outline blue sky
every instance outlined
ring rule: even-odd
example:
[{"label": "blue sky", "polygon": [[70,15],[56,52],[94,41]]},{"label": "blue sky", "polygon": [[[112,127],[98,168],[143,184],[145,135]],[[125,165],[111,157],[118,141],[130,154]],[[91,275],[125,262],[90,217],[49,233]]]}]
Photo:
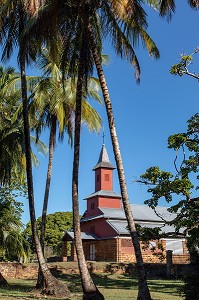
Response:
[{"label": "blue sky", "polygon": [[[121,60],[115,56],[108,42],[105,43],[104,53],[110,55],[110,64],[104,68],[111,97],[117,130],[124,166],[130,201],[132,203],[142,203],[147,197],[146,188],[131,181],[138,178],[149,166],[158,165],[163,169],[173,171],[173,161],[175,157],[175,153],[167,148],[167,137],[174,133],[186,131],[186,121],[198,111],[199,84],[196,80],[186,77],[181,78],[170,75],[169,70],[171,66],[179,61],[180,55],[183,51],[189,54],[199,45],[198,34],[199,23],[198,12],[193,10],[188,6],[187,1],[176,1],[177,5],[176,13],[169,24],[165,19],[161,19],[156,11],[147,8],[149,25],[148,32],[154,40],[159,49],[161,57],[158,61],[151,59],[141,44],[136,50],[141,67],[141,84],[137,85],[134,79],[134,69],[126,62]],[[67,145],[67,138],[63,144],[57,144],[55,155],[48,213],[59,211],[71,211],[71,177],[73,157],[73,150]],[[92,170],[98,159],[102,144],[102,134],[89,133],[86,128],[82,128],[80,167],[79,190],[80,213],[82,214],[86,208],[86,203],[83,199],[94,191],[94,174]],[[40,166],[34,170],[34,182],[36,211],[37,217],[41,215],[47,164],[47,159],[39,153]],[[106,117],[105,108],[95,105],[103,119],[105,134],[105,143],[111,162],[115,165]],[[26,224],[29,220],[28,201],[24,200],[24,211],[22,221]],[[119,192],[117,173],[114,170],[114,192]],[[191,67],[192,71],[199,71],[198,57],[196,55],[194,63]],[[48,132],[44,133],[43,139],[48,145]]]}]

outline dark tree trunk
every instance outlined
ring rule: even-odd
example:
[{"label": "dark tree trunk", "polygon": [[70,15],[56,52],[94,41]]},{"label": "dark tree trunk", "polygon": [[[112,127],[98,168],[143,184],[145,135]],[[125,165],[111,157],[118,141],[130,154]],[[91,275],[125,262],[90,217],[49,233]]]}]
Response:
[{"label": "dark tree trunk", "polygon": [[29,205],[31,225],[33,238],[37,254],[38,261],[44,277],[45,286],[43,289],[43,293],[48,294],[59,296],[64,296],[68,297],[70,293],[66,285],[58,281],[50,272],[45,261],[42,250],[38,235],[36,223],[35,211],[34,204],[33,181],[32,174],[31,149],[30,142],[30,133],[28,115],[28,108],[27,89],[25,69],[25,61],[24,57],[20,56],[19,63],[20,61],[21,83],[22,97],[23,105],[23,109],[24,131],[25,140],[26,162],[27,181],[28,189],[28,193]]},{"label": "dark tree trunk", "polygon": [[7,286],[8,284],[7,280],[5,279],[1,272],[0,273],[0,286]]},{"label": "dark tree trunk", "polygon": [[87,266],[84,253],[83,248],[81,237],[80,222],[79,208],[78,195],[78,188],[79,168],[80,146],[80,139],[81,121],[82,99],[82,93],[84,85],[84,79],[83,75],[84,67],[84,58],[83,47],[82,45],[80,60],[78,68],[78,76],[76,94],[75,124],[74,145],[74,159],[73,164],[72,187],[72,191],[73,213],[73,218],[74,238],[76,250],[79,269],[80,273],[83,292],[83,300],[92,299],[104,299],[103,295],[99,292],[90,275]]},{"label": "dark tree trunk", "polygon": [[[56,138],[56,125],[57,121],[56,117],[52,114],[51,121],[50,135],[49,142],[49,156],[47,173],[46,180],[46,185],[45,189],[43,206],[42,215],[41,231],[40,238],[41,247],[44,255],[45,244],[46,224],[46,220],[48,203],[50,187],[51,182],[52,170],[53,159],[54,153],[54,149]],[[37,282],[36,287],[37,289],[41,289],[44,285],[44,279],[43,274],[40,267],[39,268]]]},{"label": "dark tree trunk", "polygon": [[143,300],[151,300],[151,298],[147,283],[145,271],[142,256],[139,242],[131,209],[129,201],[126,183],[123,164],[120,149],[116,131],[112,106],[107,85],[102,67],[101,60],[93,37],[92,30],[91,26],[87,26],[87,32],[91,48],[100,83],[105,104],[110,132],[115,159],[117,167],[118,174],[121,192],[123,205],[127,221],[135,252],[138,269],[138,285],[139,283],[138,298],[136,299]]}]

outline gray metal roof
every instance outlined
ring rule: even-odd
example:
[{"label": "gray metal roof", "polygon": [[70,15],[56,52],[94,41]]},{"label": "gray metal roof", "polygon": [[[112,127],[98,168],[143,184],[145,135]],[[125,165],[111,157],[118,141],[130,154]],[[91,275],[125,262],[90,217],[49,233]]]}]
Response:
[{"label": "gray metal roof", "polygon": [[103,143],[99,158],[98,162],[93,169],[94,170],[95,170],[101,167],[111,169],[115,169],[115,167],[110,163],[107,151],[104,144]]},{"label": "gray metal roof", "polygon": [[102,213],[102,214],[104,218],[119,219],[124,219],[124,220],[126,219],[125,214],[123,209],[119,209],[105,208],[100,208],[102,207],[99,208]]},{"label": "gray metal roof", "polygon": [[[168,212],[168,207],[164,207],[160,206],[156,208],[158,214],[157,216],[153,209],[145,205],[133,204],[131,206],[133,216],[135,221],[137,220],[142,221],[144,221],[163,222],[162,218],[166,220],[166,221],[170,221],[174,219],[176,216],[176,214]],[[100,208],[101,211],[105,218],[116,219],[126,219],[125,214],[123,208],[119,209],[105,208]]]},{"label": "gray metal roof", "polygon": [[177,214],[168,212],[168,207],[158,206],[156,209],[157,215],[154,210],[146,205],[132,204],[131,207],[133,216],[135,220],[154,221],[162,221],[162,218],[167,221],[169,221],[173,220],[176,216],[176,215]]},{"label": "gray metal roof", "polygon": [[[108,220],[106,221],[118,234],[123,235],[129,235],[129,232],[127,228],[127,221],[121,220]],[[154,228],[157,227],[161,228],[161,232],[164,233],[175,233],[175,228],[174,226],[166,225],[162,223],[157,223],[139,222],[137,221],[136,223],[140,225],[142,227]],[[183,229],[184,228],[180,229],[179,233],[183,234]]]},{"label": "gray metal roof", "polygon": [[121,195],[112,191],[108,190],[102,190],[95,192],[84,199],[87,199],[97,196],[114,197],[112,198],[121,198]]},{"label": "gray metal roof", "polygon": [[[97,239],[96,235],[90,233],[82,232],[81,233],[81,239],[84,240],[95,240]],[[74,238],[74,232],[72,232],[66,231],[64,236],[63,238],[64,240],[65,236],[68,236],[72,241]]]}]

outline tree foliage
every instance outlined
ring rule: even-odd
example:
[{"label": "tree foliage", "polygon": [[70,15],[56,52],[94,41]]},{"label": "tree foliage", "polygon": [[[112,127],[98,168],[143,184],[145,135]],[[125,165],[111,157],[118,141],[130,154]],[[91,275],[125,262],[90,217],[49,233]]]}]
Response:
[{"label": "tree foliage", "polygon": [[[60,254],[61,246],[61,241],[64,234],[66,230],[70,230],[71,229],[73,225],[72,216],[72,212],[55,212],[55,213],[47,215],[46,232],[45,245],[52,248],[55,254]],[[31,227],[30,222],[26,225],[26,228],[23,233],[23,234],[28,241],[33,245],[32,240],[32,238]],[[37,220],[37,222],[38,230],[41,226],[41,222],[42,220],[40,216]],[[40,235],[40,231],[39,229],[39,233]]]},{"label": "tree foliage", "polygon": [[184,53],[181,54],[181,58],[179,62],[176,64],[172,65],[171,70],[170,68],[170,73],[173,75],[177,75],[181,76],[186,75],[190,76],[198,80],[199,80],[199,74],[192,72],[189,70],[190,66],[193,62],[193,56],[199,52],[199,48],[197,47],[192,54],[187,55]]},{"label": "tree foliage", "polygon": [[[154,209],[163,198],[172,205],[170,209],[171,212],[175,212],[177,216],[174,220],[168,223],[175,225],[177,233],[181,227],[185,229],[185,234],[188,234],[188,245],[190,250],[199,246],[199,223],[198,219],[199,209],[199,202],[198,198],[191,199],[192,190],[199,188],[193,185],[192,181],[194,173],[197,179],[198,178],[199,164],[199,115],[195,114],[188,122],[187,131],[182,133],[172,135],[168,139],[168,148],[172,149],[177,153],[174,162],[175,170],[174,175],[170,172],[160,170],[157,166],[149,168],[141,177],[142,182],[149,185],[148,191],[152,197],[144,202]],[[179,164],[177,163],[180,158],[182,158]],[[175,205],[171,202],[175,200]],[[181,156],[180,155],[180,150],[182,151]]]},{"label": "tree foliage", "polygon": [[21,184],[17,181],[12,180],[12,183],[9,185],[5,185],[0,187],[0,260],[7,260],[28,261],[29,257],[30,250],[30,246],[26,239],[25,239],[21,233],[23,226],[21,222],[22,204],[15,199],[19,196],[27,196],[26,184]]}]

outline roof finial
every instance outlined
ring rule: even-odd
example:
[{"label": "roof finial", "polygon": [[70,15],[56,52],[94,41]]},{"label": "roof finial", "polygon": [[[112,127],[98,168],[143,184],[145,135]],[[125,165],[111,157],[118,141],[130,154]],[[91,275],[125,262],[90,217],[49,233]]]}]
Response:
[{"label": "roof finial", "polygon": [[104,125],[102,129],[103,130],[103,134],[102,136],[103,142],[103,146],[104,144],[105,135],[104,130]]}]

